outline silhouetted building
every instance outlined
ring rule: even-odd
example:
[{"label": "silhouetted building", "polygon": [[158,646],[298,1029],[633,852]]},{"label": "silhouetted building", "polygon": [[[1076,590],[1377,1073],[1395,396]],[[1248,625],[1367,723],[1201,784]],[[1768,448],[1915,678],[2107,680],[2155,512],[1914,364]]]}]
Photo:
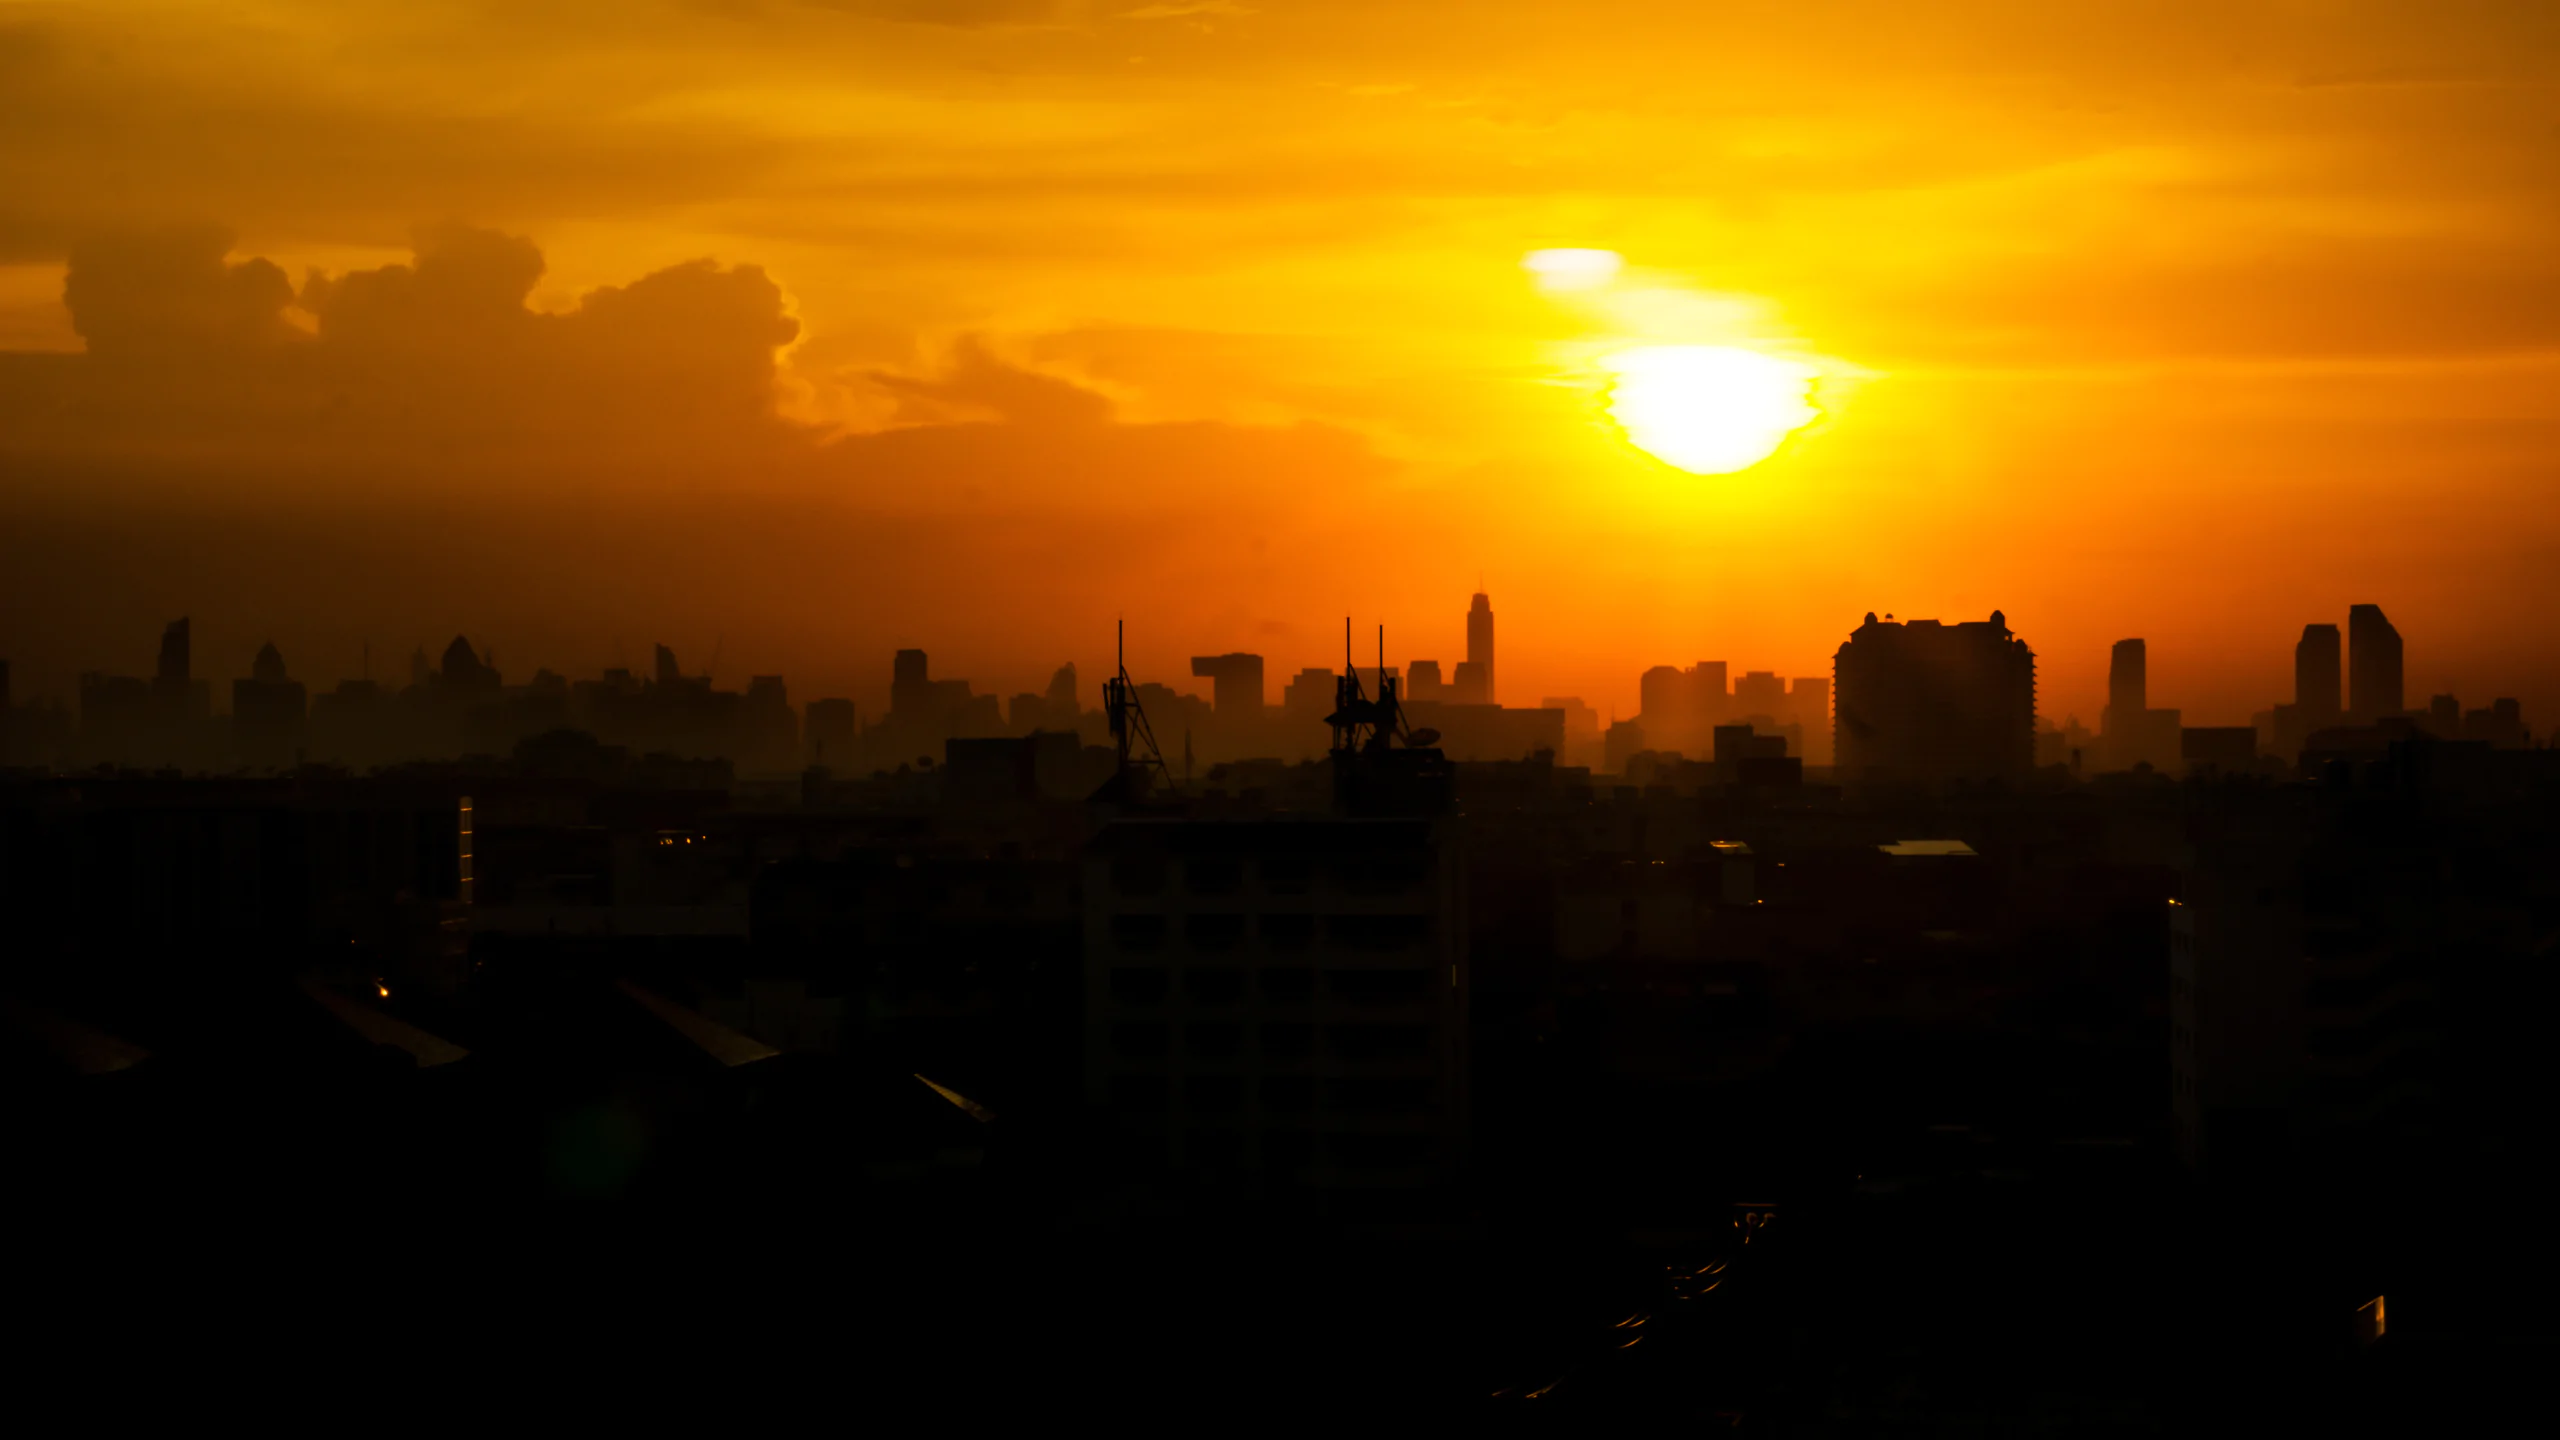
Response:
[{"label": "silhouetted building", "polygon": [[1323,726],[1327,715],[1333,712],[1338,677],[1332,670],[1318,667],[1306,667],[1284,689],[1282,710],[1285,716],[1294,725]]},{"label": "silhouetted building", "polygon": [[1782,717],[1801,728],[1805,740],[1800,757],[1809,765],[1829,765],[1832,761],[1831,747],[1832,727],[1830,680],[1822,677],[1800,677],[1792,680],[1789,695],[1789,711]]},{"label": "silhouetted building", "polygon": [[1264,661],[1261,655],[1233,653],[1219,656],[1193,657],[1190,671],[1195,677],[1212,679],[1212,696],[1215,712],[1222,720],[1249,721],[1259,718],[1264,705]]},{"label": "silhouetted building", "polygon": [[1995,610],[1987,621],[1943,625],[1936,621],[1879,622],[1872,612],[1835,654],[1835,741],[1838,770],[1844,782],[1937,786],[1953,781],[2021,780],[2033,767],[2035,748],[2035,675],[2033,651],[2009,631],[2003,614]]},{"label": "silhouetted building", "polygon": [[1774,723],[1783,720],[1788,709],[1785,683],[1774,672],[1749,671],[1733,682],[1731,713],[1736,718],[1762,717]]},{"label": "silhouetted building", "polygon": [[853,763],[858,735],[858,709],[852,699],[826,698],[812,701],[806,706],[803,729],[806,738],[809,764],[822,766],[849,766]]},{"label": "silhouetted building", "polygon": [[2295,703],[2305,732],[2336,726],[2344,714],[2344,677],[2340,631],[2334,624],[2307,624],[2295,650]]},{"label": "silhouetted building", "polygon": [[1198,1185],[1301,1194],[1314,1208],[1410,1213],[1456,1173],[1467,1128],[1464,911],[1455,854],[1426,820],[1316,820],[1227,822],[1119,821],[1097,836],[1085,865],[1086,1096],[1153,1163]]},{"label": "silhouetted building", "polygon": [[2254,771],[2257,759],[2258,731],[2253,725],[2232,727],[2183,727],[2180,732],[2180,755],[2184,774],[2245,774]]},{"label": "silhouetted building", "polygon": [[[437,676],[438,681],[448,692],[486,694],[495,692],[500,687],[501,677],[494,665],[478,653],[465,637],[457,635],[445,650]],[[672,655],[660,646],[661,669],[672,664]]]},{"label": "silhouetted building", "polygon": [[2163,772],[2176,772],[2181,764],[2180,711],[2150,708],[2147,699],[2147,645],[2141,638],[2116,641],[2111,653],[2108,704],[2101,717],[2101,731],[2106,751],[2106,769],[2127,770],[2146,765]]},{"label": "silhouetted building", "polygon": [[1409,663],[1404,698],[1413,701],[1439,701],[1446,698],[1446,685],[1439,662],[1435,660],[1416,660]]},{"label": "silhouetted building", "polygon": [[[1460,670],[1456,686],[1460,693],[1454,697],[1459,703],[1499,704],[1495,662],[1494,616],[1487,595],[1478,592],[1472,597],[1467,618],[1467,662]],[[1473,667],[1472,680],[1466,667]]]},{"label": "silhouetted building", "polygon": [[272,769],[293,765],[306,739],[307,699],[305,685],[289,678],[283,659],[272,642],[263,645],[253,663],[251,677],[234,680],[232,700],[234,746],[239,758],[249,766]]},{"label": "silhouetted building", "polygon": [[2367,725],[2405,712],[2402,638],[2377,604],[2358,604],[2351,607],[2349,625],[2349,716],[2351,723]]}]

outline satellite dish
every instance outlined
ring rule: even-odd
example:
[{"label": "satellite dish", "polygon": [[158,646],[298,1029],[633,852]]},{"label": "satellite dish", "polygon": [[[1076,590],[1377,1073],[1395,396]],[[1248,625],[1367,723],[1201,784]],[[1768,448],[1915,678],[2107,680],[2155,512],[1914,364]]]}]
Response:
[{"label": "satellite dish", "polygon": [[1424,728],[1411,733],[1407,740],[1410,747],[1427,747],[1437,744],[1440,738],[1439,732],[1432,728]]}]

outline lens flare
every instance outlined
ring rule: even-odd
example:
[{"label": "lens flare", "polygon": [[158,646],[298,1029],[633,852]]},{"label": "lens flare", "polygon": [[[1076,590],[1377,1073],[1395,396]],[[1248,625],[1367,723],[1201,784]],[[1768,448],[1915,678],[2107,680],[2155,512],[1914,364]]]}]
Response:
[{"label": "lens flare", "polygon": [[1728,474],[1748,468],[1771,455],[1791,433],[1820,416],[1810,396],[1817,373],[1807,365],[1746,349],[1708,346],[1651,346],[1616,352],[1600,362],[1613,375],[1608,390],[1609,412],[1634,446],[1679,469],[1698,475]]}]

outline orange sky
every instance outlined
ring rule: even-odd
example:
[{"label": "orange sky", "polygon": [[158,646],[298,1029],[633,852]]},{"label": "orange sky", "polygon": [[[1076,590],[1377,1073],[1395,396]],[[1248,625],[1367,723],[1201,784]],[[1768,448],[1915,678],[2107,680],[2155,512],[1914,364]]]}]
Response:
[{"label": "orange sky", "polygon": [[[1333,661],[1341,615],[1389,625],[1390,660],[1459,658],[1465,597],[1482,579],[1501,617],[1503,699],[1571,693],[1626,714],[1644,665],[1703,659],[1817,675],[1862,611],[1975,618],[1997,606],[2041,654],[2047,712],[2095,718],[2109,640],[2149,638],[2155,702],[2228,724],[2285,695],[2299,626],[2378,601],[2407,637],[2411,693],[2521,694],[2537,726],[2560,720],[2560,6],[2241,0],[2224,3],[1265,3],[1032,0],[618,0],[611,4],[0,3],[0,351],[0,616],[21,692],[65,693],[77,668],[147,669],[159,621],[193,614],[202,674],[240,674],[263,638],[320,682],[467,630],[517,679],[541,664],[579,675],[664,640],[728,680],[781,669],[798,695],[882,696],[894,644],[1007,692],[1071,658],[1097,677],[1115,615],[1130,617],[1135,669],[1189,688],[1189,653],[1259,649],[1277,673]],[[1694,477],[1631,448],[1602,412],[1599,361],[1641,343],[1734,344],[1819,359],[1825,418],[1740,475]],[[1629,267],[1607,298],[1542,293],[1521,256],[1558,245],[1614,249]]]}]

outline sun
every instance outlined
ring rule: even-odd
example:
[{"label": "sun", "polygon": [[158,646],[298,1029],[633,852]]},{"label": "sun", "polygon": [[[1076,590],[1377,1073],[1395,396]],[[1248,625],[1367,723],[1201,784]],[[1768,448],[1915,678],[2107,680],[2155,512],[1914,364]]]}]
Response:
[{"label": "sun", "polygon": [[1700,476],[1741,472],[1773,454],[1791,433],[1820,417],[1810,395],[1818,372],[1804,364],[1744,348],[1667,344],[1635,348],[1608,355],[1600,362],[1613,376],[1606,391],[1610,414],[1632,445],[1677,468]]}]

